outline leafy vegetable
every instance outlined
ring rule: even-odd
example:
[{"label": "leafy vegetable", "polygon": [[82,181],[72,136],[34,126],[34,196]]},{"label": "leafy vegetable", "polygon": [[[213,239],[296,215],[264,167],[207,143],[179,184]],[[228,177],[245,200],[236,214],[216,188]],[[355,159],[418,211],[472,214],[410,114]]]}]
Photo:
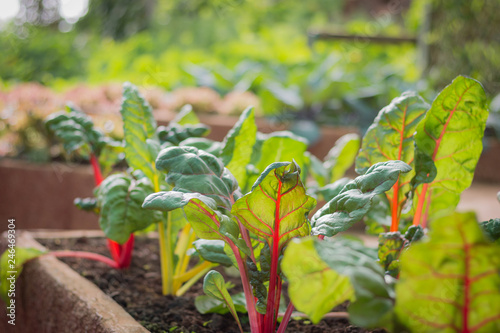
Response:
[{"label": "leafy vegetable", "polygon": [[273,249],[273,255],[278,256],[282,248],[291,238],[309,235],[310,229],[307,218],[307,213],[315,207],[316,201],[305,193],[305,189],[300,180],[300,170],[296,162],[290,163],[272,163],[261,175],[252,188],[252,192],[239,199],[233,206],[231,212],[243,225]]},{"label": "leafy vegetable", "polygon": [[478,225],[473,213],[454,214],[434,220],[429,240],[412,246],[401,258],[400,282],[396,286],[397,301],[395,310],[400,321],[412,331],[417,332],[492,332],[500,330],[500,274],[500,247],[488,241]]},{"label": "leafy vegetable", "polygon": [[[454,209],[458,203],[461,192],[470,186],[476,165],[482,150],[482,139],[488,114],[484,90],[478,82],[469,78],[459,76],[438,95],[425,117],[416,128],[415,141],[417,153],[415,157],[433,161],[437,170],[437,174],[432,182],[418,185],[416,189],[413,201],[415,210],[413,224],[426,226],[427,220]],[[415,169],[416,174],[430,174],[429,170]]]},{"label": "leafy vegetable", "polygon": [[[195,306],[198,311],[202,314],[212,313],[223,314],[221,315],[228,313],[229,311],[228,307],[225,302],[219,300],[219,299],[206,295],[200,295],[195,298]],[[243,293],[238,293],[231,296],[236,311],[240,313],[247,313],[245,306],[245,298]]]},{"label": "leafy vegetable", "polygon": [[331,241],[322,241],[311,237],[293,241],[286,250],[282,264],[282,268],[289,281],[289,294],[292,301],[299,310],[309,315],[312,321],[316,323],[335,306],[351,299],[352,304],[348,308],[351,320],[354,324],[366,327],[373,327],[382,325],[391,319],[394,300],[394,294],[392,286],[384,281],[384,270],[378,265],[372,253],[361,244],[343,239]]},{"label": "leafy vegetable", "polygon": [[52,114],[46,118],[45,122],[47,129],[55,135],[63,144],[65,151],[70,154],[79,150],[86,150],[88,154],[91,152],[98,156],[103,148],[108,142],[108,140],[101,132],[94,128],[94,125],[92,119],[84,113],[70,106],[67,106],[65,111]]},{"label": "leafy vegetable", "polygon": [[234,176],[238,182],[242,187],[246,184],[248,176],[247,173],[247,165],[250,164],[254,145],[256,141],[257,127],[255,123],[253,108],[247,108],[240,117],[238,121],[225,137],[221,154],[221,159],[225,166]]},{"label": "leafy vegetable", "polygon": [[159,175],[155,167],[155,160],[158,153],[160,145],[156,133],[156,122],[153,116],[151,107],[140,93],[135,86],[127,82],[123,86],[123,98],[120,110],[123,119],[125,146],[125,154],[128,165],[135,170],[141,170],[153,184],[155,179],[158,179]]},{"label": "leafy vegetable", "polygon": [[407,164],[401,161],[389,161],[375,164],[367,170],[365,174],[346,184],[340,193],[315,213],[312,219],[312,230],[313,234],[330,237],[342,231],[346,230],[365,215],[369,211],[373,197],[390,189],[398,179],[400,173],[410,172],[411,168]]},{"label": "leafy vegetable", "polygon": [[214,156],[201,150],[191,147],[170,147],[161,151],[156,161],[156,167],[160,170],[167,172],[166,182],[174,186],[172,191],[191,192],[200,193],[214,200],[218,206],[229,209],[233,200],[233,195],[237,198],[241,196],[236,179],[224,166],[222,162]]},{"label": "leafy vegetable", "polygon": [[121,244],[125,243],[129,238],[132,233],[146,228],[151,224],[161,220],[162,216],[157,212],[142,209],[142,204],[147,195],[152,193],[152,185],[144,180],[136,180],[124,174],[114,174],[104,180],[96,190],[96,196],[101,214],[99,220],[100,226],[107,237]]},{"label": "leafy vegetable", "polygon": [[[363,173],[373,164],[390,160],[401,160],[413,167],[414,156],[414,145],[413,138],[416,127],[424,116],[429,106],[420,96],[413,92],[406,92],[399,97],[395,98],[390,104],[381,110],[367,131],[364,137],[360,152],[356,159],[356,172]],[[400,176],[392,188],[385,193],[390,205],[392,220],[390,231],[394,232],[398,230],[400,216],[402,207],[405,202],[407,193],[410,191],[410,182],[416,173],[412,170]]]},{"label": "leafy vegetable", "polygon": [[241,324],[238,317],[235,306],[231,297],[228,292],[224,282],[224,279],[220,273],[216,271],[211,271],[207,273],[204,279],[203,289],[206,294],[225,303],[227,306],[229,311],[236,320],[241,331],[243,331]]}]

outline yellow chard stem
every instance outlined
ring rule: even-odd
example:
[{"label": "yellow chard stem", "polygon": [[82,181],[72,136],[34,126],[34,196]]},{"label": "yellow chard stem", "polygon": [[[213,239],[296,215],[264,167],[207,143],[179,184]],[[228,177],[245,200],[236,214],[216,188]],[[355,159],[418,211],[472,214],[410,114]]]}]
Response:
[{"label": "yellow chard stem", "polygon": [[187,273],[196,273],[180,288],[179,288],[175,294],[177,296],[181,296],[195,283],[213,267],[217,266],[217,264],[215,264],[208,262],[204,262],[204,263],[196,267],[189,272]]},{"label": "yellow chard stem", "polygon": [[[172,270],[172,263],[173,257],[171,251],[169,232],[171,229],[170,224],[170,211],[167,214],[167,236],[165,236],[165,223],[162,221],[158,223],[159,240],[160,254],[161,274],[162,278],[162,291],[163,295],[172,294]],[[160,192],[160,189],[158,175],[155,173],[153,181],[154,191],[156,192]]]}]

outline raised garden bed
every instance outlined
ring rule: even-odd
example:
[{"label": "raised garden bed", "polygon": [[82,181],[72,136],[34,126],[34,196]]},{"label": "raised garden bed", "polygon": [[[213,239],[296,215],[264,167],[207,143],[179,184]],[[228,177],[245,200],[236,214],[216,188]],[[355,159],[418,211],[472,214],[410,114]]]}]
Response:
[{"label": "raised garden bed", "polygon": [[[0,332],[41,332],[85,332],[108,333],[122,332],[139,333],[147,331],[140,325],[115,302],[92,283],[82,277],[66,265],[55,258],[48,256],[36,260],[26,265],[17,283],[16,290],[16,316],[15,327],[7,323],[6,308],[2,302],[2,320],[0,324]],[[34,240],[29,233],[17,231],[17,246],[42,248],[40,244]],[[6,246],[5,237],[2,237],[2,251]]]},{"label": "raised garden bed", "polygon": [[[230,315],[207,314],[203,316],[197,312],[194,305],[194,297],[203,294],[201,281],[194,285],[188,293],[182,297],[162,296],[157,245],[156,238],[138,237],[131,267],[126,270],[113,270],[103,264],[83,259],[65,258],[63,263],[49,256],[41,258],[27,264],[17,284],[16,301],[16,328],[3,321],[0,327],[4,332],[148,332],[195,332],[199,333],[220,332],[238,332],[238,327]],[[98,232],[75,231],[71,232],[51,232],[43,231],[32,234],[25,232],[18,234],[17,245],[43,248],[34,238],[51,250],[69,249],[78,250],[90,250],[103,254],[107,253],[105,242]],[[312,325],[308,320],[291,321],[286,332],[371,332],[351,325],[346,318],[345,307],[337,307],[337,318],[326,318],[316,325]],[[230,277],[227,279],[236,285],[235,290],[241,289],[238,277]],[[1,244],[5,247],[5,237]],[[372,332],[384,332],[383,330],[376,330]]]}]

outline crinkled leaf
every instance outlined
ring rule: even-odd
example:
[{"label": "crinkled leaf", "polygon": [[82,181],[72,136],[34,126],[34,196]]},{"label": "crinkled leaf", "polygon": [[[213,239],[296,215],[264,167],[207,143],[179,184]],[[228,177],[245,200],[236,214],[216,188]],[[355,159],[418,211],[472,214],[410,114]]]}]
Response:
[{"label": "crinkled leaf", "polygon": [[414,225],[410,226],[406,232],[405,231],[404,237],[407,241],[411,243],[412,242],[418,241],[423,238],[424,234],[425,236],[423,228],[420,226],[412,226]]},{"label": "crinkled leaf", "polygon": [[222,148],[221,147],[222,143],[205,138],[193,138],[195,137],[186,139],[179,143],[179,146],[187,146],[194,147],[200,150],[203,150],[217,157],[219,157]]},{"label": "crinkled leaf", "polygon": [[225,137],[222,146],[221,159],[226,167],[234,176],[242,188],[244,187],[248,178],[247,170],[246,169],[251,160],[254,145],[256,141],[257,125],[256,127],[253,108],[249,106],[241,115],[238,121]]},{"label": "crinkled leaf", "polygon": [[347,178],[342,178],[330,184],[323,187],[319,188],[318,192],[320,193],[325,201],[329,201],[331,200],[338,195],[347,184],[348,183],[353,180]]},{"label": "crinkled leaf", "polygon": [[378,240],[378,254],[379,262],[386,272],[388,274],[394,277],[397,277],[399,270],[399,258],[405,242],[404,238],[399,231],[395,232],[380,233]]},{"label": "crinkled leaf", "polygon": [[345,173],[353,164],[360,147],[361,140],[358,134],[350,133],[339,138],[335,143],[334,147],[330,150],[325,158],[324,166],[329,172],[329,182],[333,182],[343,177]]},{"label": "crinkled leaf", "polygon": [[279,248],[283,247],[290,238],[310,235],[310,226],[307,216],[310,210],[316,206],[316,200],[305,193],[304,187],[300,179],[300,169],[296,163],[275,163],[270,165],[262,174],[254,185],[251,192],[235,202],[230,212],[249,230],[271,246],[275,241],[279,242]]},{"label": "crinkled leaf", "polygon": [[412,245],[400,258],[401,267],[400,280],[396,287],[397,302],[395,310],[400,320],[413,332],[500,332],[500,246],[487,240],[477,222],[473,213],[460,214],[456,213],[433,221],[429,240]]},{"label": "crinkled leaf", "polygon": [[217,299],[225,303],[233,316],[237,322],[240,329],[243,332],[236,310],[235,306],[231,297],[228,292],[225,284],[224,279],[220,273],[213,270],[208,272],[204,279],[203,288],[204,291],[207,295]]},{"label": "crinkled leaf", "polygon": [[230,218],[218,212],[216,202],[212,199],[198,193],[187,193],[175,191],[169,191],[167,192],[159,192],[151,194],[144,200],[143,207],[147,209],[166,211],[170,211],[181,208],[184,210],[187,219],[198,237],[203,239],[216,240],[225,239],[219,230],[222,221]]},{"label": "crinkled leaf", "polygon": [[[374,121],[365,134],[359,155],[356,159],[356,172],[363,173],[373,164],[390,160],[401,160],[413,167],[414,153],[414,142],[413,138],[416,127],[423,118],[430,106],[415,92],[405,92],[399,97],[392,100],[390,104],[382,109],[378,114]],[[392,188],[385,193],[392,208],[395,203],[400,208],[406,199],[406,195],[410,190],[410,182],[415,173],[413,170],[402,175]],[[397,198],[393,197],[397,194]]]},{"label": "crinkled leaf", "polygon": [[221,240],[215,240],[199,239],[192,243],[198,253],[204,260],[220,264],[226,266],[232,266],[232,262],[230,258],[226,255],[224,250],[225,242]]},{"label": "crinkled leaf", "polygon": [[46,252],[33,248],[27,248],[17,247],[11,248],[9,247],[2,255],[0,259],[0,296],[6,305],[10,305],[9,289],[11,284],[14,284],[18,277],[21,273],[24,265],[27,261],[37,257],[45,253]]},{"label": "crinkled leaf", "polygon": [[99,212],[97,198],[91,197],[87,198],[75,198],[74,200],[74,204],[78,209],[86,211],[93,212],[97,214],[99,214]]},{"label": "crinkled leaf", "polygon": [[184,125],[180,125],[176,123],[170,123],[169,126],[159,126],[156,132],[161,143],[169,142],[173,145],[180,145],[180,142],[192,137],[202,137],[208,135],[210,131],[209,127],[203,124],[199,124],[191,125],[188,124]]},{"label": "crinkled leaf", "polygon": [[[200,295],[195,298],[195,306],[198,312],[202,314],[215,313],[223,315],[229,312],[227,305],[222,301],[207,295]],[[243,292],[231,295],[236,311],[240,313],[247,313],[246,306],[246,302],[245,297]]]},{"label": "crinkled leaf", "polygon": [[130,177],[124,174],[115,174],[106,178],[96,190],[95,194],[98,202],[98,208],[101,213],[99,220],[99,224],[107,237],[121,244],[125,243],[133,232],[141,230],[153,223],[159,222],[162,218],[161,213],[143,209],[142,204],[147,195],[153,192],[151,185],[143,181],[137,181]]},{"label": "crinkled leaf", "polygon": [[337,196],[316,212],[312,219],[312,227],[313,234],[323,235],[330,237],[338,233],[346,230],[363,217],[368,212],[371,207],[371,202],[373,197],[390,189],[398,179],[400,173],[410,172],[411,168],[407,164],[401,161],[389,161],[378,163],[369,168],[365,174],[348,183]]},{"label": "crinkled leaf", "polygon": [[[426,217],[431,219],[437,215],[452,211],[458,203],[461,192],[470,186],[476,165],[482,150],[482,139],[488,114],[486,103],[486,96],[480,83],[470,78],[459,76],[438,95],[427,114],[417,127],[415,137],[416,150],[420,156],[426,156],[424,160],[433,159],[437,173],[431,184],[421,184],[416,188],[413,202],[415,210],[415,217],[414,224],[425,223]],[[422,173],[419,169],[415,169],[416,174]]]},{"label": "crinkled leaf", "polygon": [[483,222],[480,223],[481,226],[483,230],[486,234],[492,241],[497,241],[495,242],[500,243],[500,218],[494,218],[496,219],[491,219],[487,221]]},{"label": "crinkled leaf", "polygon": [[153,116],[151,105],[150,106],[135,86],[128,82],[123,85],[123,97],[120,112],[122,116],[123,122],[125,146],[125,155],[128,165],[135,170],[140,170],[153,182],[156,177],[158,177],[158,173],[155,167],[155,160],[159,150],[159,142],[155,133],[157,124]]},{"label": "crinkled leaf", "polygon": [[57,139],[61,141],[67,153],[70,154],[80,149],[84,148],[88,149],[95,154],[99,155],[102,149],[106,145],[107,140],[99,130],[95,129],[92,119],[84,113],[70,106],[67,106],[65,111],[55,113],[46,118],[45,122],[47,129],[51,132],[53,132]]},{"label": "crinkled leaf", "polygon": [[230,210],[232,200],[239,198],[241,194],[236,180],[229,170],[225,169],[221,160],[208,153],[193,147],[185,147],[170,147],[161,151],[156,161],[156,166],[158,170],[167,172],[167,182],[175,187],[172,189],[175,191],[200,193],[215,200],[218,206]]}]

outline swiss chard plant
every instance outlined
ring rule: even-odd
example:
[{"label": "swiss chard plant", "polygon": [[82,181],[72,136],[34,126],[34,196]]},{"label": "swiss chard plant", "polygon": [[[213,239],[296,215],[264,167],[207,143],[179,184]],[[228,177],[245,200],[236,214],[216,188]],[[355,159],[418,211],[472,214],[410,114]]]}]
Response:
[{"label": "swiss chard plant", "polygon": [[[364,137],[362,147],[356,161],[358,172],[364,172],[371,164],[396,158],[413,166],[413,170],[401,175],[384,194],[376,194],[377,199],[370,209],[360,206],[351,215],[376,213],[389,216],[389,232],[382,232],[379,237],[379,248],[376,256],[361,245],[343,240],[320,241],[312,238],[293,242],[285,252],[282,268],[290,282],[289,289],[290,298],[297,308],[310,316],[315,323],[337,304],[350,300],[349,317],[354,324],[367,328],[382,327],[395,332],[433,332],[438,331],[461,332],[488,332],[498,330],[500,319],[497,299],[500,295],[497,285],[499,266],[496,245],[491,243],[499,239],[498,218],[478,224],[473,215],[452,213],[457,204],[461,192],[470,185],[475,167],[481,151],[481,141],[488,112],[485,103],[484,92],[478,82],[464,77],[458,77],[440,93],[429,108],[419,96],[406,92],[381,111]],[[341,216],[333,216],[329,224],[329,229],[342,228],[345,223]],[[400,222],[404,209],[414,225],[405,228]],[[427,226],[431,229],[430,241],[424,234]],[[315,295],[316,301],[311,301],[310,295]],[[489,304],[482,308],[478,302]]]},{"label": "swiss chard plant", "polygon": [[[46,119],[45,123],[48,130],[53,133],[56,138],[61,141],[67,154],[72,154],[77,153],[81,155],[89,155],[94,175],[95,185],[98,186],[102,183],[103,178],[99,161],[99,157],[105,149],[121,150],[121,144],[103,135],[99,130],[95,128],[91,118],[82,112],[72,107],[68,106],[66,111],[59,112],[51,115]],[[133,245],[133,236],[132,234],[123,246],[112,239],[108,239],[108,247],[112,257],[121,269],[129,266]],[[88,205],[93,208],[93,201],[84,202],[78,201],[76,202],[82,206]]]},{"label": "swiss chard plant", "polygon": [[[161,151],[156,161],[157,168],[166,172],[166,181],[173,187],[171,191],[163,191],[149,195],[143,203],[144,208],[168,212],[182,209],[198,237],[197,247],[205,246],[208,251],[198,251],[208,260],[225,264],[229,262],[236,266],[240,273],[252,332],[275,332],[282,294],[283,277],[280,266],[284,249],[292,238],[308,236],[312,232],[319,235],[332,235],[345,230],[361,218],[363,214],[356,214],[356,209],[368,210],[374,196],[391,188],[401,172],[408,172],[411,168],[402,161],[379,163],[368,170],[366,174],[347,184],[338,196],[331,201],[314,216],[311,224],[307,216],[316,204],[316,200],[307,194],[300,175],[300,168],[296,162],[273,162],[258,176],[249,193],[243,196],[237,180],[220,158],[192,147],[170,147]],[[233,304],[220,273],[212,271],[205,277],[204,286],[205,292],[218,300],[227,303],[227,307],[242,328]],[[289,303],[278,331],[284,332],[293,310],[293,305]],[[340,216],[344,222],[341,227],[329,224],[334,216]],[[240,156],[234,150],[232,156]]]}]

